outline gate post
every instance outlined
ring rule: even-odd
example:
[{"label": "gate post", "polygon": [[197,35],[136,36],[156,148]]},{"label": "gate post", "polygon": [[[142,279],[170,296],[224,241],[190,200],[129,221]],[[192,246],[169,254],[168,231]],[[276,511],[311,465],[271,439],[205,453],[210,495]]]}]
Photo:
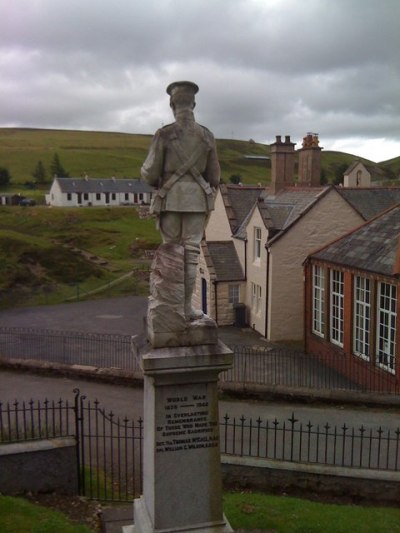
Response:
[{"label": "gate post", "polygon": [[76,451],[77,463],[78,485],[79,495],[85,495],[85,470],[84,435],[83,402],[86,396],[81,396],[78,387],[73,390],[75,394],[74,403],[75,427]]}]

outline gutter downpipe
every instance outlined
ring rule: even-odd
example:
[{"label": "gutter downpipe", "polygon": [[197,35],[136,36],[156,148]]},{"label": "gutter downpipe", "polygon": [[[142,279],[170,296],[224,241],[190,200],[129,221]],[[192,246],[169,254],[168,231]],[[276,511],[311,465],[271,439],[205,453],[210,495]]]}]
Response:
[{"label": "gutter downpipe", "polygon": [[214,289],[214,294],[215,312],[215,321],[218,326],[218,299],[217,286],[218,282],[215,280],[213,281]]},{"label": "gutter downpipe", "polygon": [[270,253],[270,249],[266,243],[265,248],[267,253],[266,260],[266,295],[265,316],[265,332],[264,336],[268,339],[268,321],[269,315],[268,311],[269,299],[269,281]]}]

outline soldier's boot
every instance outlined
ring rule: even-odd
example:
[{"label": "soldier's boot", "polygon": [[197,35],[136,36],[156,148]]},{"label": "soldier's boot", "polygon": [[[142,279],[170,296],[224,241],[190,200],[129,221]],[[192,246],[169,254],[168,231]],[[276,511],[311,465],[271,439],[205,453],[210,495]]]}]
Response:
[{"label": "soldier's boot", "polygon": [[192,305],[192,297],[196,280],[199,251],[197,248],[185,247],[185,299],[184,306],[185,316],[188,321],[199,320],[205,315],[201,310],[194,309]]}]

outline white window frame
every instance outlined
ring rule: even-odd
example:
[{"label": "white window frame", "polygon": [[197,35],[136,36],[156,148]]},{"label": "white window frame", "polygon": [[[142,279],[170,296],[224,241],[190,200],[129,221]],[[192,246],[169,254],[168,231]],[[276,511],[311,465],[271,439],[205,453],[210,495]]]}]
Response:
[{"label": "white window frame", "polygon": [[229,304],[232,305],[232,306],[239,303],[240,301],[240,285],[238,284],[230,284],[228,287],[229,296],[228,294]]},{"label": "white window frame", "polygon": [[330,272],[330,341],[338,346],[343,347],[344,333],[344,271],[332,270]]},{"label": "white window frame", "polygon": [[262,231],[260,227],[254,227],[254,261],[259,261],[261,258],[261,249],[262,235]]},{"label": "white window frame", "polygon": [[256,289],[257,285],[256,284],[252,282],[251,285],[252,290],[251,295],[251,307],[254,312],[256,309],[256,298],[257,294]]},{"label": "white window frame", "polygon": [[262,306],[261,307],[262,291],[262,287],[259,285],[252,282],[252,310],[253,310],[255,314],[260,314]]},{"label": "white window frame", "polygon": [[325,268],[313,264],[312,275],[312,332],[317,335],[323,337],[325,336]]},{"label": "white window frame", "polygon": [[377,321],[376,344],[376,365],[393,374],[395,373],[396,334],[397,304],[397,288],[395,285],[383,282],[378,282],[377,309]]},{"label": "white window frame", "polygon": [[360,276],[354,276],[353,301],[353,353],[358,356],[366,360],[370,360],[370,346],[371,324],[371,280],[368,278]]},{"label": "white window frame", "polygon": [[257,285],[257,298],[256,313],[259,314],[261,313],[262,305],[261,306],[262,300],[262,287],[259,285]]}]

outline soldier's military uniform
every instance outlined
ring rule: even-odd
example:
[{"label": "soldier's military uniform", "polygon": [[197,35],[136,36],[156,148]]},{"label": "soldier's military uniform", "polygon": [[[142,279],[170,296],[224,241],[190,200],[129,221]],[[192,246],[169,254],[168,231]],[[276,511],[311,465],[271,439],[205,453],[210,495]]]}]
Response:
[{"label": "soldier's military uniform", "polygon": [[200,244],[203,237],[205,224],[208,213],[214,208],[214,195],[220,179],[220,167],[218,161],[214,137],[209,130],[195,122],[191,111],[194,107],[194,95],[199,88],[191,82],[175,82],[166,89],[171,98],[171,106],[174,111],[176,122],[158,130],[153,138],[148,155],[141,169],[141,175],[150,184],[158,189],[154,197],[152,211],[159,216],[160,230],[164,243],[172,242],[182,244],[185,248],[185,310],[187,318],[192,319],[198,317],[191,307],[191,300],[200,250]]}]

